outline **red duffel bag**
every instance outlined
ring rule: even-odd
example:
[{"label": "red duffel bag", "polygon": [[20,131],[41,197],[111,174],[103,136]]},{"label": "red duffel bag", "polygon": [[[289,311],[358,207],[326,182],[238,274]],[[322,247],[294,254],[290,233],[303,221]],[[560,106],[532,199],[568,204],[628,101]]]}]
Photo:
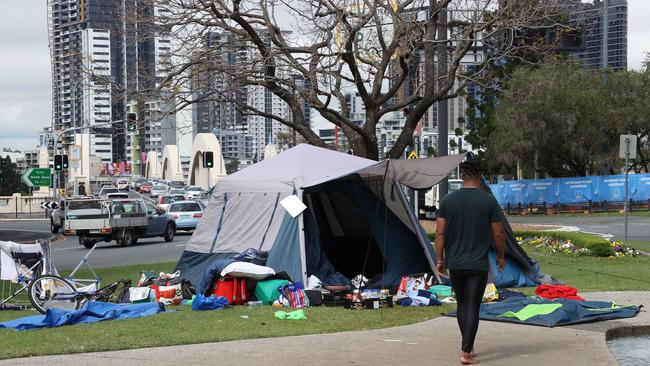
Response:
[{"label": "red duffel bag", "polygon": [[246,279],[228,276],[221,277],[216,281],[212,292],[216,297],[223,296],[228,300],[229,304],[234,305],[239,305],[248,301],[249,295],[247,294],[246,283]]}]

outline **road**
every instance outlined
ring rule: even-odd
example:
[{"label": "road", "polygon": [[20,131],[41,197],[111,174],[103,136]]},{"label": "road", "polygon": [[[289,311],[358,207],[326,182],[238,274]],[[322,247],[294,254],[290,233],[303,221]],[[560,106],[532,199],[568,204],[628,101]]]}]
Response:
[{"label": "road", "polygon": [[[94,267],[109,267],[121,265],[175,261],[179,259],[185,245],[191,237],[192,232],[177,232],[173,241],[168,243],[162,238],[149,238],[139,239],[137,245],[130,247],[121,247],[114,241],[108,243],[100,242],[88,261]],[[76,236],[67,236],[58,235],[58,239],[52,243],[54,265],[60,270],[74,268],[88,250],[79,244]],[[0,230],[14,230],[24,232],[37,232],[46,235],[49,231],[49,221],[43,220],[33,221],[0,221]],[[130,196],[136,197],[140,195],[130,191]]]},{"label": "road", "polygon": [[[624,218],[621,216],[576,216],[554,215],[524,216],[507,216],[510,223],[543,224],[579,227],[581,231],[613,235],[615,240],[620,240],[624,239]],[[650,241],[650,217],[644,216],[629,216],[628,236],[628,240]]]}]

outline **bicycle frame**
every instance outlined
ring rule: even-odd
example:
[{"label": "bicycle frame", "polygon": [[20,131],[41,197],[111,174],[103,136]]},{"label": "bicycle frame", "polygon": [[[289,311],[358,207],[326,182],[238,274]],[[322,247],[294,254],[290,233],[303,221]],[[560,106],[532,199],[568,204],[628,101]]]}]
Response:
[{"label": "bicycle frame", "polygon": [[[88,261],[89,256],[91,255],[97,246],[96,243],[86,254],[80,261],[75,268],[65,279],[71,282],[76,290],[79,285],[83,285],[87,286],[95,284],[96,288],[95,291],[99,290],[101,278],[97,275]],[[90,271],[95,277],[94,279],[76,279],[74,276],[76,273],[84,264],[87,266]]]},{"label": "bicycle frame", "polygon": [[[40,274],[35,276],[31,275],[30,276],[24,275],[19,275],[16,282],[16,288],[12,294],[5,299],[0,299],[0,306],[4,305],[12,299],[21,292],[26,290],[29,286],[29,282],[40,276]],[[37,267],[42,264],[40,262],[33,265],[27,272],[28,273],[32,274]],[[3,287],[2,292],[4,297],[4,283],[7,281],[3,281]],[[11,284],[8,288],[11,289]]]}]

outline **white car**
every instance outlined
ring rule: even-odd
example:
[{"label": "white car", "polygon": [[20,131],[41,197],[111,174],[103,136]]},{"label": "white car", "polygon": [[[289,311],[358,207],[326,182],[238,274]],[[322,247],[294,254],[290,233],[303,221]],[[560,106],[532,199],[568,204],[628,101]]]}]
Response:
[{"label": "white car", "polygon": [[199,197],[200,197],[201,194],[203,190],[201,187],[197,186],[190,186],[185,190],[185,194],[189,200],[195,199]]},{"label": "white car", "polygon": [[104,197],[104,199],[106,195],[110,193],[120,193],[118,188],[110,186],[103,186],[100,191],[99,194],[100,197]]},{"label": "white car", "polygon": [[126,190],[128,191],[130,187],[128,179],[118,179],[116,185],[119,190]]},{"label": "white car", "polygon": [[106,194],[106,199],[109,200],[125,199],[129,199],[130,198],[128,194],[129,193],[125,193],[119,192],[121,193],[110,193]]}]

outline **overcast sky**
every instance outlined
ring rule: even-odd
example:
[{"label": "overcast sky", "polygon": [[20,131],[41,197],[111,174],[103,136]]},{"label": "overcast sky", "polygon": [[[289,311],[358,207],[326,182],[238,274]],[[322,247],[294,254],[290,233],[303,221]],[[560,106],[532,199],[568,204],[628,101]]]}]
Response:
[{"label": "overcast sky", "polygon": [[[3,0],[0,15],[0,146],[16,149],[34,149],[38,143],[38,133],[43,127],[51,125],[51,74],[49,56],[45,0]],[[650,0],[628,0],[628,63],[630,68],[639,69],[645,53],[650,51]]]}]

